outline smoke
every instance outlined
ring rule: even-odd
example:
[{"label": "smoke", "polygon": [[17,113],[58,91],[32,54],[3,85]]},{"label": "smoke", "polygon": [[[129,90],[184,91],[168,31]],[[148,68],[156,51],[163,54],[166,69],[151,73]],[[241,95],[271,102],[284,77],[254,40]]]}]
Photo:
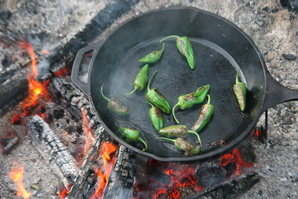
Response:
[{"label": "smoke", "polygon": [[37,79],[40,80],[46,80],[50,78],[51,77],[51,73],[49,72],[50,66],[50,62],[49,64],[48,60],[43,60],[39,62],[37,66],[38,74]]}]

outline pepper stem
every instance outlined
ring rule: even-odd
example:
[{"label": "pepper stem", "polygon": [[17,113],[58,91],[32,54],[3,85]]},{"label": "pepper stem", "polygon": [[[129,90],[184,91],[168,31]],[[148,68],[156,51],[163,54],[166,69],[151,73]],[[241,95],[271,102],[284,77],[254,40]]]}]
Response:
[{"label": "pepper stem", "polygon": [[155,106],[151,103],[147,101],[142,100],[142,102],[144,102],[150,105],[151,105],[152,108]]},{"label": "pepper stem", "polygon": [[172,113],[174,118],[177,124],[178,123],[179,123],[178,119],[176,117],[175,112],[175,108],[179,105],[179,101],[172,109]]},{"label": "pepper stem", "polygon": [[162,49],[159,51],[163,52],[164,51],[165,43],[163,43]]},{"label": "pepper stem", "polygon": [[148,93],[150,90],[150,85],[153,77],[158,71],[157,69],[151,76],[148,83],[147,88]]},{"label": "pepper stem", "polygon": [[164,38],[161,40],[160,39],[160,43],[169,38],[174,38],[179,39],[180,37],[176,35],[171,35],[169,36],[168,36]]},{"label": "pepper stem", "polygon": [[141,141],[145,146],[146,147],[142,150],[144,151],[148,149],[148,146],[146,142],[140,137],[138,137],[137,140]]},{"label": "pepper stem", "polygon": [[125,95],[129,95],[133,93],[137,90],[136,86],[130,93],[122,94]]},{"label": "pepper stem", "polygon": [[202,146],[202,143],[199,135],[194,131],[188,130],[187,133],[191,133],[196,135],[201,146]]},{"label": "pepper stem", "polygon": [[175,142],[175,139],[173,139],[162,137],[158,137],[155,139],[162,139],[170,141]]},{"label": "pepper stem", "polygon": [[237,70],[236,75],[236,84],[239,83],[239,70]]},{"label": "pepper stem", "polygon": [[106,97],[103,93],[103,85],[105,84],[102,84],[100,92],[101,92],[102,97],[108,101],[110,101],[110,99]]},{"label": "pepper stem", "polygon": [[209,94],[206,96],[208,97],[207,104],[210,104],[211,100],[211,98]]}]

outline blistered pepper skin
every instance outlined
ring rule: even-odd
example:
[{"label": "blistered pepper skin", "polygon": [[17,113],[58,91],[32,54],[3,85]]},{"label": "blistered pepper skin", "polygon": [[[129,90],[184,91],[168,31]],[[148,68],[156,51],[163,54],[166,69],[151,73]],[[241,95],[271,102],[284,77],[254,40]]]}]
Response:
[{"label": "blistered pepper skin", "polygon": [[180,109],[185,110],[183,109],[191,108],[193,105],[202,103],[205,99],[209,91],[210,87],[210,85],[204,85],[206,86],[202,86],[197,89],[196,92],[187,94],[182,96],[179,96],[178,98],[178,102],[177,104],[173,106],[172,111],[174,119],[175,119],[176,123],[179,123],[179,121],[176,117],[175,115],[175,111],[176,107],[180,106]]},{"label": "blistered pepper skin", "polygon": [[148,149],[148,146],[146,142],[140,137],[140,133],[137,129],[128,127],[120,127],[119,129],[123,134],[129,141],[138,141],[142,142],[145,146],[146,147],[142,150],[144,151]]},{"label": "blistered pepper skin", "polygon": [[137,90],[143,90],[145,88],[148,81],[148,79],[149,65],[147,64],[143,66],[137,75],[136,75],[134,80],[132,84],[134,88],[130,93],[124,94],[125,95],[129,95],[133,93]]},{"label": "blistered pepper skin", "polygon": [[208,102],[202,106],[199,113],[198,118],[194,124],[191,128],[192,131],[198,132],[206,126],[209,122],[214,112],[214,106],[210,103],[210,99],[211,99],[209,95],[208,96]]},{"label": "blistered pepper skin", "polygon": [[178,137],[185,137],[189,134],[194,134],[196,135],[198,139],[198,143],[201,143],[201,140],[199,135],[195,132],[191,130],[188,130],[187,126],[185,125],[173,125],[171,126],[165,127],[161,129],[160,129],[158,133],[169,138]]},{"label": "blistered pepper skin", "polygon": [[150,84],[154,75],[158,72],[156,70],[152,75],[148,83],[147,88],[147,92],[146,96],[145,96],[147,100],[153,104],[153,105],[157,107],[163,112],[167,114],[169,114],[171,113],[171,109],[170,105],[168,101],[157,88],[150,89]]},{"label": "blistered pepper skin", "polygon": [[101,92],[102,97],[108,101],[108,105],[107,106],[109,110],[119,115],[126,115],[130,114],[130,110],[129,109],[120,99],[115,97],[115,98],[110,99],[106,97],[103,93],[103,84],[101,87],[100,93]]},{"label": "blistered pepper skin", "polygon": [[153,63],[159,60],[161,57],[164,51],[164,48],[165,44],[163,43],[162,49],[158,51],[154,51],[148,54],[142,58],[138,60],[139,62],[144,63]]},{"label": "blistered pepper skin", "polygon": [[236,78],[236,82],[233,87],[233,90],[238,103],[239,107],[242,112],[245,110],[246,104],[246,97],[247,89],[246,85],[242,82],[239,81],[239,74],[238,76],[239,71],[237,71]]},{"label": "blistered pepper skin", "polygon": [[193,51],[192,45],[188,37],[185,36],[181,37],[180,37],[176,35],[171,35],[166,37],[159,41],[162,42],[169,38],[176,38],[176,46],[180,53],[186,57],[189,67],[193,70],[195,69],[196,65],[195,59]]},{"label": "blistered pepper skin", "polygon": [[159,134],[160,134],[167,137],[171,138],[176,137],[185,137],[187,136],[187,132],[188,130],[186,126],[184,125],[175,125],[171,126],[165,127],[159,130]]},{"label": "blistered pepper skin", "polygon": [[186,140],[182,138],[172,139],[161,137],[156,138],[159,139],[163,139],[174,142],[174,145],[179,149],[185,151],[185,155],[189,155],[190,154],[195,155],[199,153],[200,153],[201,145],[199,145],[197,146]]}]

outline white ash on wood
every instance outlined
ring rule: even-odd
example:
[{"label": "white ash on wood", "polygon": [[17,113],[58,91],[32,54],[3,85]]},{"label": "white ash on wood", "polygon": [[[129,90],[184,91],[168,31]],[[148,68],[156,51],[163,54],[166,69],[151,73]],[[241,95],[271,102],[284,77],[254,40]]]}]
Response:
[{"label": "white ash on wood", "polygon": [[56,174],[58,175],[65,186],[66,187],[74,183],[74,179],[78,172],[77,164],[73,156],[69,152],[66,147],[58,138],[46,122],[39,116],[35,115],[27,124],[28,129],[31,136],[32,136],[33,144],[37,150],[43,157],[48,163]]}]

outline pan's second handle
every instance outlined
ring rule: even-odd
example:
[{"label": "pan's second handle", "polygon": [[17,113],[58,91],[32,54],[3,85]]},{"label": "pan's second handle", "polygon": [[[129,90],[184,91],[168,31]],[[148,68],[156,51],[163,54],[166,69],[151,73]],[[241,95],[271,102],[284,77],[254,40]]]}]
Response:
[{"label": "pan's second handle", "polygon": [[276,105],[284,102],[298,100],[298,90],[294,90],[286,87],[282,85],[273,78],[268,72],[266,76],[266,80],[267,86],[265,101],[264,103],[263,110],[264,111],[275,106]]},{"label": "pan's second handle", "polygon": [[[88,96],[90,96],[90,63],[93,63],[93,60],[97,53],[101,45],[101,41],[100,43],[92,44],[80,49],[76,55],[73,65],[71,75],[71,79],[75,85],[79,88]],[[79,79],[79,75],[80,69],[84,55],[89,52],[93,52],[91,60],[89,64],[88,69],[87,76],[88,74],[87,82],[83,82]]]}]

